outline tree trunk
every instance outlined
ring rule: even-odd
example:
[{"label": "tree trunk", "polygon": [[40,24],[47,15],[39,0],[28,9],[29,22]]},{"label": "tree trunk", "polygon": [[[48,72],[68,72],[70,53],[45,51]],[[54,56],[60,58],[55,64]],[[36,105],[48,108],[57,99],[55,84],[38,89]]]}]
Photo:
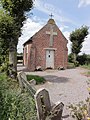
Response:
[{"label": "tree trunk", "polygon": [[10,43],[9,50],[9,76],[12,78],[16,78],[17,74],[17,44],[16,46],[13,42],[11,45]]},{"label": "tree trunk", "polygon": [[79,62],[77,60],[77,54],[75,53],[73,53],[74,57],[74,63],[75,67],[78,67],[79,66]]},{"label": "tree trunk", "polygon": [[76,61],[76,55],[77,54],[73,53],[74,57],[74,64]]}]

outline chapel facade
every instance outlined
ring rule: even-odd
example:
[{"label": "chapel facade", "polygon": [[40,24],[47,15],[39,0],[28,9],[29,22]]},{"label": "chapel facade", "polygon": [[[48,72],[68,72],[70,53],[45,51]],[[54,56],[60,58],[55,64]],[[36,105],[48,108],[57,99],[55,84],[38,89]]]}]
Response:
[{"label": "chapel facade", "polygon": [[29,71],[33,71],[38,68],[36,67],[41,67],[43,71],[44,70],[48,68],[55,69],[59,69],[61,67],[65,68],[66,70],[67,66],[68,52],[67,45],[68,41],[67,40],[60,30],[59,29],[54,20],[55,19],[49,19],[46,25],[36,33],[27,41],[23,44],[23,58],[24,64],[27,68]]}]

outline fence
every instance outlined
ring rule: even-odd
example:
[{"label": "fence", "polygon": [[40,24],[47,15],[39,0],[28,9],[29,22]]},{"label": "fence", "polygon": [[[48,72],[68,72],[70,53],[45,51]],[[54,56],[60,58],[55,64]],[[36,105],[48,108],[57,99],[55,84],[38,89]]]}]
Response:
[{"label": "fence", "polygon": [[29,83],[27,80],[26,74],[24,72],[20,72],[18,75],[19,84],[21,88],[21,90],[22,92],[24,88],[27,89],[35,100],[37,112],[37,119],[40,120],[62,120],[62,115],[64,104],[59,102],[55,103],[52,108],[51,104],[52,102],[50,101],[49,92],[44,88],[37,90],[35,89],[34,85]]}]

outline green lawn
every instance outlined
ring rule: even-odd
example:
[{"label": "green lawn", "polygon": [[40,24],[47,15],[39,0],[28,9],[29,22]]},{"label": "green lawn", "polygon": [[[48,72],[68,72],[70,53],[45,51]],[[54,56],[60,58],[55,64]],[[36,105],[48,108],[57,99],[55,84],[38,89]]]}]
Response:
[{"label": "green lawn", "polygon": [[45,83],[45,79],[43,77],[36,75],[27,75],[27,80],[29,81],[33,79],[36,81],[36,84],[40,84]]}]

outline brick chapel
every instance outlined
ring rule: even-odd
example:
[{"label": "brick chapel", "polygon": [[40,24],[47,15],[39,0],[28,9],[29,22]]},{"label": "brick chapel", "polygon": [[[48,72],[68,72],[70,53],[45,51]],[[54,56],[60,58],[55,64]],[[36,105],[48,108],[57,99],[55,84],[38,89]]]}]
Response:
[{"label": "brick chapel", "polygon": [[55,22],[53,18],[49,19],[46,25],[36,33],[27,41],[23,44],[23,58],[24,64],[27,68],[28,70],[33,71],[38,67],[40,67],[44,70],[48,68],[55,69],[59,69],[60,67],[67,68],[67,64],[68,52],[67,45],[68,41],[67,40],[58,27]]}]

